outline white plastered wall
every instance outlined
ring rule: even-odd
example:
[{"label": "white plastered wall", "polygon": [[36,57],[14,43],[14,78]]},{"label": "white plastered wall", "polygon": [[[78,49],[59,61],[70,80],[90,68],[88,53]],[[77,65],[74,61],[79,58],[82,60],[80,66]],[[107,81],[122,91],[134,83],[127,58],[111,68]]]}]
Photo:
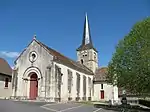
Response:
[{"label": "white plastered wall", "polygon": [[[95,101],[108,101],[113,99],[114,100],[118,100],[118,88],[116,86],[110,85],[106,83],[97,83],[95,84],[94,85],[94,94],[92,100]],[[104,90],[104,99],[101,99],[101,95],[100,91],[103,90]],[[103,84],[103,89],[101,89],[101,84]]]},{"label": "white plastered wall", "polygon": [[[61,71],[63,75],[62,77],[62,81],[61,90],[62,90],[61,95],[61,99],[65,101],[67,101],[69,96],[68,91],[68,73],[67,71],[68,69],[72,71],[73,79],[72,89],[71,93],[71,97],[74,98],[71,100],[75,100],[76,96],[77,98],[76,83],[76,77],[77,79],[76,75],[76,72],[80,74],[80,92],[79,97],[83,97],[83,77],[85,74],[86,78],[86,98],[89,97],[90,97],[89,94],[88,81],[88,77],[92,78],[91,79],[92,82],[93,80],[93,75],[89,75],[75,70],[64,65],[58,63],[54,63],[61,68]],[[91,92],[92,94],[92,89]],[[86,100],[88,100],[87,98]],[[91,96],[92,98],[92,95]]]},{"label": "white plastered wall", "polygon": [[[12,92],[12,87],[11,82],[8,82],[8,88],[5,88],[5,81],[0,80],[0,98],[3,98],[1,99],[5,98],[9,98],[11,96]],[[7,77],[5,76],[0,75],[0,79],[5,79]]]}]

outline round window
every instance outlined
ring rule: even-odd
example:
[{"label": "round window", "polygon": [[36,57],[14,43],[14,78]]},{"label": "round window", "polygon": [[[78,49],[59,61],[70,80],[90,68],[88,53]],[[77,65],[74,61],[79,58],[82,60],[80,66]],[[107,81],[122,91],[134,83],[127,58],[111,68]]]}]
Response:
[{"label": "round window", "polygon": [[29,60],[32,62],[36,61],[37,57],[37,53],[35,51],[31,51],[33,52],[30,52],[29,56]]}]

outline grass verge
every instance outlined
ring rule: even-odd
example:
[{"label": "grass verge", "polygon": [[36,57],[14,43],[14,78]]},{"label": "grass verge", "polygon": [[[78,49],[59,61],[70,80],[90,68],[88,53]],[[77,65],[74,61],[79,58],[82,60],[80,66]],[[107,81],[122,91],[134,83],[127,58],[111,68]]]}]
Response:
[{"label": "grass verge", "polygon": [[93,102],[89,101],[81,101],[77,103],[79,103],[89,105],[93,105]]}]

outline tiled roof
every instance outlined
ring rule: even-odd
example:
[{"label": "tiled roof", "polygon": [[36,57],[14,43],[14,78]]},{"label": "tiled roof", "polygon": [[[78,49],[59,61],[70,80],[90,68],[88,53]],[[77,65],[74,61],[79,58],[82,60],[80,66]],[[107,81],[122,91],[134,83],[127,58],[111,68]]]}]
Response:
[{"label": "tiled roof", "polygon": [[98,52],[93,46],[90,42],[89,44],[83,45],[81,45],[78,49],[77,47],[77,51],[88,50],[89,49],[93,49],[97,52]]},{"label": "tiled roof", "polygon": [[90,69],[83,65],[65,56],[53,49],[47,46],[41,42],[36,40],[35,41],[45,48],[46,48],[48,52],[54,56],[55,56],[54,61],[60,63],[61,63],[67,66],[76,70],[87,74],[94,75],[94,74]]},{"label": "tiled roof", "polygon": [[11,76],[12,74],[12,69],[11,68],[5,59],[1,58],[0,59],[0,73],[2,74]]},{"label": "tiled roof", "polygon": [[[76,70],[90,75],[94,75],[95,74],[91,71],[93,70],[91,70],[85,66],[67,57],[55,50],[47,46],[41,42],[39,41],[35,38],[30,42],[30,44],[28,46],[34,41],[35,41],[41,46],[45,49],[48,51],[46,52],[48,52],[55,57],[54,58],[53,60],[55,61],[55,62],[63,64],[71,68]],[[22,55],[25,50],[26,52],[26,49],[23,50],[23,51],[15,61],[16,64],[16,62],[21,55]]]},{"label": "tiled roof", "polygon": [[107,71],[107,67],[101,67],[103,68],[98,68],[95,73],[94,77],[94,81],[106,81]]}]

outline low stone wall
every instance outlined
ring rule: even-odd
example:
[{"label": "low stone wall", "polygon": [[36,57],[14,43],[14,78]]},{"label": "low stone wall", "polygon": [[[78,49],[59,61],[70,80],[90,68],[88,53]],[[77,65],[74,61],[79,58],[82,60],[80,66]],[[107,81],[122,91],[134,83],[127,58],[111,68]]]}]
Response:
[{"label": "low stone wall", "polygon": [[[137,97],[127,97],[127,103],[130,104],[139,104],[139,98]],[[121,104],[121,101],[122,97],[119,97],[119,104]]]}]

